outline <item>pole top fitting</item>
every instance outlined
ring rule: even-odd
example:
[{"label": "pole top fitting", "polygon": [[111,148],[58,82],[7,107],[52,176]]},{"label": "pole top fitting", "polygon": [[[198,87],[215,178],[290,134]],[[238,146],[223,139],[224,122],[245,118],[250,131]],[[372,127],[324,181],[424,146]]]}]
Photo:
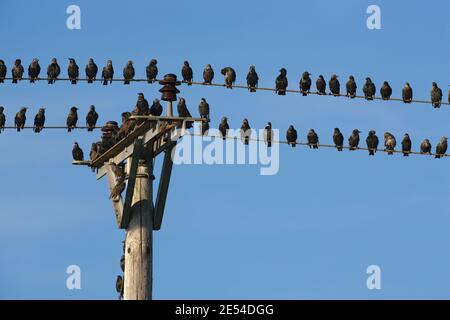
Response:
[{"label": "pole top fitting", "polygon": [[181,85],[181,81],[177,81],[177,76],[174,74],[166,74],[163,79],[158,83],[164,86],[158,91],[162,93],[161,100],[166,101],[176,101],[177,99],[176,94],[180,93],[180,92],[176,87],[176,86]]}]

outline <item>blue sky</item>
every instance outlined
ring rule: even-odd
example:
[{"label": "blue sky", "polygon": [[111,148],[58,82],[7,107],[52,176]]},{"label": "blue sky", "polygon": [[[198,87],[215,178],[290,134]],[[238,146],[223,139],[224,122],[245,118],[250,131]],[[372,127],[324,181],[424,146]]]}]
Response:
[{"label": "blue sky", "polygon": [[[311,150],[281,146],[279,174],[261,177],[257,166],[175,166],[162,229],[154,235],[154,299],[313,299],[450,298],[450,212],[447,199],[450,192],[448,161],[419,156],[404,157],[379,154],[369,159],[367,152],[339,153],[331,149]],[[360,88],[367,75],[379,86],[388,79],[397,98],[404,82],[410,81],[416,98],[428,99],[432,81],[436,81],[446,93],[450,82],[448,1],[255,1],[172,1],[169,7],[166,1],[2,1],[2,44],[0,55],[10,69],[14,59],[21,57],[26,68],[33,57],[38,57],[44,70],[52,57],[57,57],[65,75],[68,57],[74,57],[82,69],[90,56],[102,67],[111,58],[119,75],[128,58],[134,61],[138,76],[143,77],[149,59],[157,58],[160,74],[179,73],[183,60],[189,60],[198,81],[207,62],[215,68],[218,80],[220,67],[233,66],[237,72],[237,84],[243,84],[249,65],[255,65],[260,77],[260,86],[272,86],[279,68],[286,67],[291,88],[295,88],[303,70],[328,78],[335,72],[344,80],[353,73]],[[99,133],[54,131],[46,130],[40,134],[8,131],[0,135],[1,162],[0,213],[0,299],[116,299],[115,278],[118,273],[124,232],[116,228],[105,180],[97,181],[89,169],[71,166],[71,147],[77,140],[88,154],[90,143],[99,138]],[[346,138],[355,127],[363,131],[392,132],[399,139],[408,131],[416,149],[423,138],[429,138],[434,146],[448,131],[449,108],[435,110],[429,105],[357,101],[340,98],[291,95],[280,97],[268,91],[250,94],[243,90],[181,86],[181,93],[194,115],[201,96],[210,102],[213,126],[226,114],[232,127],[238,127],[246,116],[254,128],[262,128],[268,120],[283,133],[293,123],[303,141],[308,129],[314,128],[323,142],[331,143],[332,128],[340,127]],[[143,91],[149,99],[159,97],[158,86],[138,82],[126,87],[119,83],[107,86],[57,82],[53,87],[42,82],[32,85],[24,81],[19,86],[6,83],[0,86],[0,105],[4,105],[9,125],[21,106],[31,107],[27,118],[32,119],[40,106],[47,107],[47,124],[64,124],[70,105],[79,106],[82,120],[90,104],[96,105],[101,123],[120,119],[120,112],[133,108],[137,92]],[[366,7],[372,3],[382,7],[382,31],[366,29]],[[65,269],[73,263],[82,267],[82,290],[67,290]],[[67,30],[65,8],[72,3],[81,6],[82,30]],[[366,289],[366,267],[373,264],[381,266],[382,290]]]}]

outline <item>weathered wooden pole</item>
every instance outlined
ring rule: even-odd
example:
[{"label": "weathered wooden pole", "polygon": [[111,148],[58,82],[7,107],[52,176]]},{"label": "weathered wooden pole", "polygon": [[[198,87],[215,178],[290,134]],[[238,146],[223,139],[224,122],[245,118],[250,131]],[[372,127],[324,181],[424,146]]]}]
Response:
[{"label": "weathered wooden pole", "polygon": [[149,177],[148,167],[145,163],[141,162],[138,167],[133,197],[130,221],[126,232],[125,253],[124,292],[124,300],[152,300],[152,258],[153,210],[151,187],[151,181]]}]

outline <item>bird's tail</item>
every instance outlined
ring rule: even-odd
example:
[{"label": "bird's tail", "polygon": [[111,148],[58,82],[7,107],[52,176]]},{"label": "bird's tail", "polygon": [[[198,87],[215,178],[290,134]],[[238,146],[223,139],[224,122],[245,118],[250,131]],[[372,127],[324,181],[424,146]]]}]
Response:
[{"label": "bird's tail", "polygon": [[307,92],[303,91],[302,92],[302,96],[307,96]]},{"label": "bird's tail", "polygon": [[343,151],[343,147],[341,146],[337,146],[337,150],[339,151]]},{"label": "bird's tail", "polygon": [[435,157],[436,158],[438,159],[442,157],[441,156],[440,154],[436,154]]},{"label": "bird's tail", "polygon": [[12,83],[17,83],[17,79],[15,78],[13,78]]},{"label": "bird's tail", "polygon": [[20,132],[20,126],[17,127],[17,132]]},{"label": "bird's tail", "polygon": [[72,131],[72,130],[70,126],[67,128],[69,133],[70,132]]},{"label": "bird's tail", "polygon": [[49,79],[48,82],[48,84],[53,84],[53,80]]},{"label": "bird's tail", "polygon": [[190,82],[189,80],[187,83],[188,86],[191,86],[192,84],[191,80]]},{"label": "bird's tail", "polygon": [[404,158],[405,157],[408,157],[409,155],[409,153],[403,153]]},{"label": "bird's tail", "polygon": [[108,83],[109,82],[105,79],[103,82],[103,86],[104,84],[106,86]]},{"label": "bird's tail", "polygon": [[2,77],[0,80],[0,83],[4,83],[4,79]]},{"label": "bird's tail", "polygon": [[126,80],[125,82],[124,80],[124,85],[129,85],[130,83],[130,82]]},{"label": "bird's tail", "polygon": [[89,132],[93,131],[93,127],[89,127],[88,130]]},{"label": "bird's tail", "polygon": [[374,150],[370,149],[369,151],[369,155],[374,156],[375,155]]},{"label": "bird's tail", "polygon": [[93,83],[93,80],[92,79],[88,79],[87,83]]},{"label": "bird's tail", "polygon": [[35,79],[33,78],[31,78],[30,81],[30,83],[35,83]]},{"label": "bird's tail", "polygon": [[314,144],[313,147],[313,149],[318,149],[318,147],[319,149],[318,144]]}]

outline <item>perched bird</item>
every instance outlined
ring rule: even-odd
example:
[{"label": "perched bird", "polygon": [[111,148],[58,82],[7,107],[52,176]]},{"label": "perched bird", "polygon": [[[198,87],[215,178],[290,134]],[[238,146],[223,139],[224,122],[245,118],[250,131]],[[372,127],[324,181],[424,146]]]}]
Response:
[{"label": "perched bird", "polygon": [[66,121],[68,132],[71,132],[72,130],[72,129],[76,128],[77,123],[78,119],[78,115],[77,112],[78,108],[74,106],[72,107],[71,107]]},{"label": "perched bird", "polygon": [[333,139],[334,144],[338,151],[343,151],[344,142],[344,138],[342,134],[339,129],[340,128],[334,128]]},{"label": "perched bird", "polygon": [[122,276],[118,275],[116,279],[116,290],[119,294],[119,299],[122,299],[124,290],[124,281]]},{"label": "perched bird", "polygon": [[123,272],[124,272],[125,266],[125,255],[122,255],[120,261],[120,267]]},{"label": "perched bird", "polygon": [[234,83],[236,80],[236,74],[235,70],[231,67],[226,67],[221,70],[221,73],[223,76],[224,74],[226,87],[232,89],[232,87]]},{"label": "perched bird", "polygon": [[163,112],[163,108],[160,103],[160,100],[158,99],[154,99],[151,107],[150,108],[150,112],[149,110],[150,115],[155,116],[161,116],[162,112]]},{"label": "perched bird", "polygon": [[88,80],[87,83],[93,83],[96,78],[98,71],[98,67],[94,61],[93,58],[90,58],[87,63],[85,69],[86,76]]},{"label": "perched bird", "polygon": [[258,88],[258,84],[259,78],[255,68],[255,66],[251,65],[248,72],[247,77],[246,76],[248,90],[251,92],[256,92],[256,88]]},{"label": "perched bird", "polygon": [[122,124],[119,130],[118,135],[118,139],[120,140],[124,138],[130,133],[134,130],[135,125],[135,121],[131,119],[129,119],[131,115],[131,113],[129,112],[123,112],[121,116],[122,118]]},{"label": "perched bird", "polygon": [[284,95],[286,94],[286,90],[288,86],[287,71],[285,68],[281,68],[279,72],[281,72],[280,73],[276,79],[275,84],[275,93],[278,93],[278,95]]},{"label": "perched bird", "polygon": [[435,158],[441,158],[442,156],[446,154],[448,145],[447,142],[448,138],[446,137],[442,137],[439,143],[437,144],[436,149],[436,153]]},{"label": "perched bird", "polygon": [[135,114],[141,116],[150,114],[149,113],[149,104],[147,100],[145,98],[143,93],[141,92],[139,93],[138,94],[138,99],[135,106]]},{"label": "perched bird", "polygon": [[241,137],[241,138],[245,145],[248,145],[251,134],[251,128],[249,124],[248,119],[244,118],[243,122],[240,129]]},{"label": "perched bird", "polygon": [[123,70],[124,84],[126,85],[130,84],[130,80],[131,80],[134,78],[135,74],[135,70],[133,66],[133,62],[130,60],[129,60]]},{"label": "perched bird", "polygon": [[352,151],[357,149],[359,144],[360,138],[359,133],[361,133],[362,132],[357,129],[355,129],[352,131],[352,135],[350,136],[348,140],[350,149],[348,150]]},{"label": "perched bird", "polygon": [[28,68],[28,75],[30,79],[30,83],[35,83],[35,81],[39,76],[41,69],[40,65],[39,64],[39,60],[36,58],[34,58],[30,64]]},{"label": "perched bird", "polygon": [[229,128],[229,126],[227,120],[229,120],[225,117],[223,117],[219,125],[219,130],[221,134],[223,140],[226,140],[227,135]]},{"label": "perched bird", "polygon": [[4,83],[4,79],[6,76],[7,72],[7,68],[4,62],[5,61],[0,59],[0,83]]},{"label": "perched bird", "polygon": [[413,90],[408,82],[404,85],[404,86],[402,90],[402,98],[404,103],[411,103],[413,98]]},{"label": "perched bird", "polygon": [[102,71],[103,85],[107,85],[109,80],[110,84],[111,84],[113,79],[114,74],[114,70],[112,62],[112,60],[108,60],[106,65],[103,69]]},{"label": "perched bird", "polygon": [[[187,107],[186,102],[184,98],[180,97],[177,106],[178,116],[181,117],[191,118],[192,117]],[[192,123],[190,122],[186,122],[186,127],[187,129],[192,128]]]},{"label": "perched bird", "polygon": [[450,89],[448,92],[448,102],[450,105]]},{"label": "perched bird", "polygon": [[148,83],[152,83],[155,82],[158,74],[157,60],[155,59],[151,59],[148,66],[146,68],[146,74]]},{"label": "perched bird", "polygon": [[404,137],[402,141],[402,149],[403,155],[404,157],[408,157],[410,152],[411,152],[412,144],[411,140],[408,134],[409,133],[405,133]]},{"label": "perched bird", "polygon": [[289,146],[290,144],[293,148],[296,147],[297,139],[298,137],[297,132],[293,125],[290,125],[286,133],[286,138]]},{"label": "perched bird", "polygon": [[4,113],[4,107],[2,106],[0,106],[0,134],[3,130],[4,132],[4,128],[6,123],[6,117]]},{"label": "perched bird", "polygon": [[86,124],[88,127],[88,131],[93,131],[96,124],[99,116],[95,109],[95,105],[91,105],[88,112],[86,116]]},{"label": "perched bird", "polygon": [[79,68],[77,64],[76,63],[75,59],[71,58],[69,58],[68,73],[69,79],[71,82],[71,84],[77,84],[77,82],[79,75]]},{"label": "perched bird", "polygon": [[369,77],[368,78],[367,76],[366,81],[363,87],[363,92],[366,100],[373,100],[376,92],[376,88],[375,85]]},{"label": "perched bird", "polygon": [[60,74],[61,70],[56,58],[52,58],[51,62],[47,69],[47,73],[48,81],[49,84],[54,84]]},{"label": "perched bird", "polygon": [[22,80],[24,71],[24,69],[21,63],[21,59],[16,59],[11,71],[12,73],[12,83],[16,83],[21,80]]},{"label": "perched bird", "polygon": [[353,75],[350,75],[347,82],[346,83],[346,96],[353,99],[354,98],[356,97],[357,85],[356,83]]},{"label": "perched bird", "polygon": [[208,135],[209,127],[210,129],[209,124],[209,122],[205,122],[207,121],[201,123],[201,129],[202,135]]},{"label": "perched bird", "polygon": [[273,133],[272,126],[271,122],[268,122],[268,123],[264,130],[264,140],[268,147],[270,148],[272,145]]},{"label": "perched bird", "polygon": [[340,94],[340,83],[336,74],[333,74],[330,80],[329,81],[329,87],[332,95],[337,96],[341,95]]},{"label": "perched bird", "polygon": [[309,147],[309,148],[318,149],[318,147],[319,139],[317,133],[313,130],[315,129],[310,129],[310,130],[307,135],[307,139]]},{"label": "perched bird", "polygon": [[211,65],[209,64],[207,64],[207,65],[203,71],[203,74],[204,84],[211,84],[214,77],[214,71]]},{"label": "perched bird", "polygon": [[115,163],[111,163],[111,168],[116,178],[116,180],[124,180],[126,176],[125,172],[124,167]]},{"label": "perched bird", "polygon": [[79,146],[77,142],[75,142],[73,147],[72,152],[73,160],[78,161],[83,161],[84,157],[82,149]]},{"label": "perched bird", "polygon": [[431,144],[429,140],[430,139],[424,139],[424,140],[421,144],[420,149],[422,154],[431,154],[432,145]]},{"label": "perched bird", "polygon": [[34,129],[33,127],[34,132],[39,133],[43,129],[45,122],[45,108],[40,108],[34,119]]},{"label": "perched bird", "polygon": [[193,71],[191,67],[190,66],[188,61],[184,61],[182,69],[182,72],[183,82],[187,83],[188,85],[192,85],[193,77]]},{"label": "perched bird", "polygon": [[433,82],[432,85],[431,96],[431,100],[434,107],[435,108],[440,108],[442,100],[443,95],[442,91],[438,86],[436,82]]},{"label": "perched bird", "polygon": [[26,120],[26,112],[28,108],[24,107],[22,107],[19,112],[16,113],[15,118],[15,125],[17,129],[18,132],[20,132],[20,130],[24,128]]},{"label": "perched bird", "polygon": [[389,132],[385,132],[384,135],[385,152],[386,150],[388,153],[388,155],[393,155],[396,145],[396,140],[394,136],[390,133]]},{"label": "perched bird", "polygon": [[208,103],[207,102],[205,98],[201,98],[201,100],[199,106],[199,113],[201,118],[209,119],[210,112],[210,108]]},{"label": "perched bird", "polygon": [[125,183],[125,179],[124,179],[120,178],[122,179],[117,179],[116,185],[113,188],[110,193],[110,194],[109,198],[116,202],[120,200],[120,197],[121,195],[125,189],[126,185]]},{"label": "perched bird", "polygon": [[95,141],[93,144],[92,142],[90,153],[90,159],[91,161],[95,160],[98,156],[99,155],[98,152],[98,145]]},{"label": "perched bird", "polygon": [[303,72],[302,76],[299,83],[300,90],[302,91],[302,95],[305,96],[310,92],[312,82],[310,76],[311,74],[308,72]]},{"label": "perched bird", "polygon": [[380,93],[383,100],[389,100],[392,94],[392,89],[388,82],[386,81],[384,81],[383,85],[380,90]]},{"label": "perched bird", "polygon": [[316,82],[316,87],[319,94],[320,95],[326,95],[326,82],[323,76],[324,75],[319,75],[319,76]]},{"label": "perched bird", "polygon": [[379,142],[378,136],[377,138],[376,133],[374,130],[370,130],[366,139],[366,143],[367,147],[369,150],[369,155],[375,156],[374,155],[377,150]]}]

